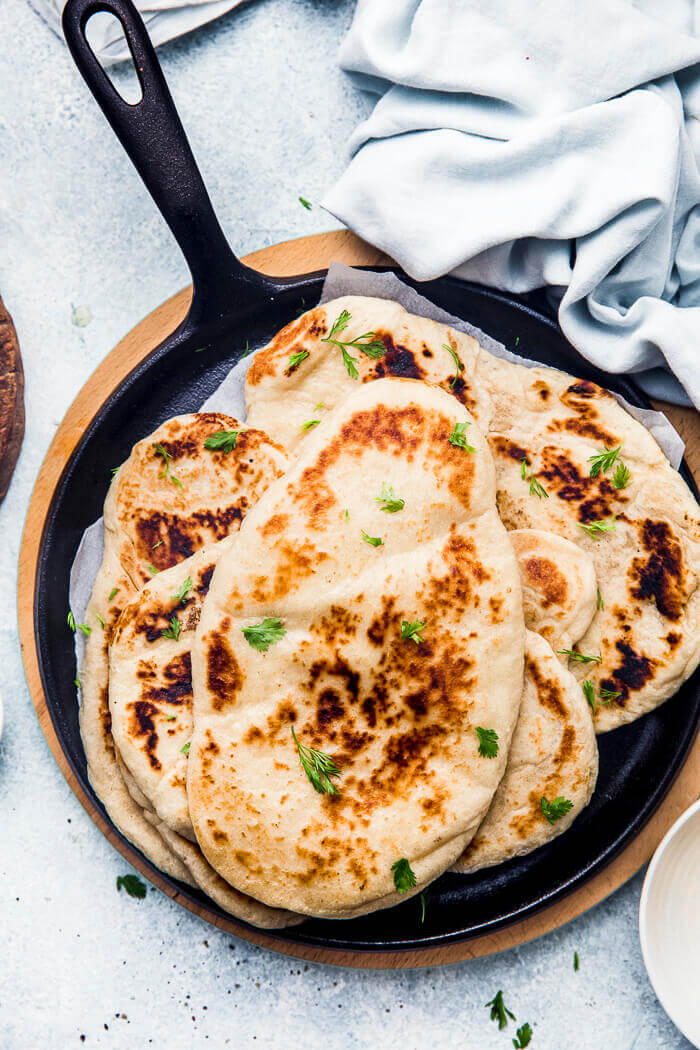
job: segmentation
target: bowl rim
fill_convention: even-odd
[[[649,913],[649,901],[654,880],[660,865],[670,845],[682,828],[700,812],[700,797],[677,818],[661,841],[649,863],[644,879],[639,906],[639,933],[642,956],[649,980],[655,993],[665,1012],[684,1037],[695,1046],[700,1045],[695,1041],[700,1033],[689,1034],[676,1011],[675,1002],[671,1005],[666,995],[661,993],[657,979],[658,967],[654,960],[650,934]]]

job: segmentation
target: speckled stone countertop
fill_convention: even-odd
[[[250,946],[203,924],[154,889],[140,902],[115,891],[115,878],[129,869],[88,818],[63,780],[39,728],[23,675],[14,611],[18,549],[31,487],[57,425],[82,383],[120,337],[159,303],[188,282],[185,267],[168,232],[74,68],[64,46],[23,0],[3,0],[0,42],[0,290],[19,331],[27,378],[27,431],[16,476],[0,514],[0,585],[7,611],[0,621],[0,691],[5,699],[6,729],[0,748],[0,1047],[4,1050],[62,1050],[74,1047],[146,1048],[240,1047],[437,1048],[510,1049],[515,1026],[500,1033],[483,1006],[500,988],[519,1021],[533,1024],[532,1050],[681,1050],[690,1046],[667,1020],[646,977],[636,932],[640,876],[591,912],[541,940],[497,956],[441,969],[405,972],[353,971],[306,965]],[[343,168],[347,138],[369,105],[336,67],[336,49],[351,19],[354,0],[259,0],[160,50],[161,61],[224,228],[240,253],[335,225],[321,209],[303,210],[298,195],[315,202]],[[72,306],[89,308],[93,318],[85,328],[71,324]]]

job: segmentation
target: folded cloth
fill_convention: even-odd
[[[413,277],[423,281],[448,272],[519,294],[547,285],[556,301],[562,330],[585,357],[610,372],[635,372],[649,392],[679,401],[700,406],[700,0],[586,0],[541,0],[534,6],[518,0],[359,0],[352,27],[341,49],[341,65],[365,88],[380,96],[373,111],[351,139],[351,163],[323,202],[327,209],[366,240],[387,252]]]
[[[244,0],[133,0],[142,16],[152,41],[157,46],[178,36],[182,35],[238,6]],[[90,40],[95,52],[105,65],[129,58],[129,51],[120,29],[111,18],[98,14],[91,19]],[[47,22],[56,33],[61,36],[60,18],[66,0],[30,0],[31,5]]]

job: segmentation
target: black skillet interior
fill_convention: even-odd
[[[149,189],[184,250],[196,283],[193,307],[185,323],[128,376],[99,409],[75,451],[55,491],[42,538],[35,599],[35,630],[44,692],[60,745],[85,792],[102,808],[89,783],[78,725],[72,636],[65,626],[70,568],[84,529],[100,515],[110,479],[110,469],[126,459],[134,443],[170,416],[196,410],[239,359],[246,345],[261,347],[302,309],[318,301],[324,275],[319,273],[282,281],[264,279],[241,266],[231,253],[216,222],[157,63],[142,24],[128,0],[69,0],[64,16],[65,35],[80,69],[141,173],[147,168]],[[693,740],[700,714],[697,673],[672,699],[650,715],[600,738],[600,774],[593,800],[568,832],[532,854],[471,876],[444,875],[428,888],[424,920],[420,900],[411,900],[395,908],[351,921],[312,920],[275,934],[280,940],[348,951],[409,950],[459,940],[495,930],[527,916],[582,884],[630,841],[654,811],[674,779]],[[630,381],[603,373],[586,363],[566,341],[556,323],[528,301],[446,277],[419,285],[400,275],[440,307],[475,324],[510,348],[539,360],[606,386],[640,406],[647,403]],[[157,106],[166,111],[153,140],[152,115],[128,137],[117,100],[84,42],[84,24],[95,10],[109,10],[123,20],[144,86],[144,103],[155,90]],[[225,915],[211,899],[161,874],[182,895],[207,907],[213,917]],[[168,184],[169,166],[161,158],[160,173],[151,152],[164,150],[163,134],[178,176],[177,193]],[[183,181],[192,192],[181,194]]]

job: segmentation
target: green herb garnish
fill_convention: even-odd
[[[240,432],[236,430],[228,430],[222,429],[210,435],[205,439],[204,446],[207,450],[216,451],[220,451],[224,453],[229,453],[236,448],[237,442],[237,438]]]
[[[155,443],[153,447],[157,455],[162,457],[164,461],[164,467],[158,476],[166,478],[178,487],[183,488],[181,481],[171,472],[170,468],[171,456],[161,443]]]
[[[405,858],[401,858],[395,862],[391,867],[393,874],[395,888],[401,895],[416,886],[417,881],[416,876],[411,867],[409,861]]]
[[[617,490],[624,489],[628,485],[630,477],[630,472],[624,463],[620,462],[617,466],[613,475],[612,483],[614,488]]]
[[[105,629],[105,623],[103,619],[100,615],[96,613],[96,618],[98,622],[103,630]]]
[[[426,911],[427,897],[427,891],[422,891],[419,896],[420,903],[421,909],[421,923],[425,922]]]
[[[309,352],[306,350],[302,350],[293,354],[289,358],[287,372],[290,374],[297,369],[304,360],[309,357]]]
[[[544,487],[534,476],[532,468],[528,476],[527,469],[529,465],[527,459],[521,460],[521,479],[529,481],[529,491],[531,495],[535,494],[539,498],[548,498],[548,493]]]
[[[76,624],[75,620],[74,615],[70,609],[69,610],[66,621],[69,628],[74,632],[76,631]]]
[[[118,876],[116,880],[116,885],[119,892],[123,888],[129,896],[138,899],[145,899],[147,892],[147,888],[144,882],[137,876],[133,874],[129,874],[122,876]]]
[[[184,603],[192,586],[192,581],[190,576],[187,576],[177,591],[172,597],[172,601],[178,604]]]
[[[184,744],[180,750],[180,752],[186,756],[188,756],[190,751],[191,741],[190,743],[189,741]]]
[[[119,588],[115,587],[114,587],[110,593],[108,597],[108,601],[112,601],[118,592]]]
[[[442,347],[447,350],[453,359],[456,369],[456,374],[449,387],[453,389],[458,380],[459,374],[464,368],[464,365],[459,358],[455,350],[450,345],[443,343]]]
[[[300,425],[300,429],[303,431],[307,431],[319,424],[322,422],[318,419],[312,419]]]
[[[508,1018],[516,1020],[515,1015],[509,1010],[505,1006],[503,999],[503,994],[500,989],[493,999],[485,1004],[488,1009],[490,1006],[490,1020],[494,1020],[498,1022],[499,1030],[504,1029],[508,1023]]]
[[[490,758],[495,758],[499,752],[498,735],[494,729],[487,729],[480,727],[476,727],[476,732],[478,737],[479,743],[478,753],[483,757]]]
[[[404,640],[412,640],[417,644],[421,644],[424,640],[421,634],[426,625],[426,621],[413,621],[411,622],[403,620],[401,626],[401,638]]]
[[[597,590],[597,611],[604,611],[605,607],[601,592],[599,588]]]
[[[615,531],[616,527],[614,518],[609,522],[602,520],[597,520],[590,523],[577,523],[579,527],[588,533],[592,538],[597,539],[604,533],[610,531]]]
[[[312,206],[310,202],[301,196],[299,196],[298,199],[302,206],[307,210],[311,210]]]
[[[162,637],[178,641],[180,637],[181,625],[177,616],[173,614],[170,620],[170,626],[162,631]]]
[[[524,1050],[530,1043],[532,1036],[532,1029],[529,1023],[525,1023],[516,1030],[516,1038],[512,1039],[513,1047],[517,1050]]]
[[[242,633],[250,646],[258,651],[267,652],[270,646],[278,643],[285,636],[286,632],[281,619],[275,617],[263,619],[261,623],[241,628]]]
[[[332,779],[342,776],[342,772],[329,755],[300,743],[297,738],[293,726],[291,732],[298,754],[301,765],[315,791],[322,794],[335,795],[339,794],[337,787],[333,784]]]
[[[152,563],[147,563],[147,567],[151,573],[153,575],[154,575],[158,574],[159,570],[152,565]]]
[[[158,548],[164,543],[163,539],[161,539],[152,545],[151,549],[153,550]]]
[[[573,968],[576,973],[579,969],[579,956],[577,951],[574,952],[573,963]]]
[[[602,473],[607,472],[614,464],[621,450],[622,445],[612,449],[605,448],[594,453],[588,460],[591,464],[590,473],[590,477],[595,477]]]
[[[368,535],[365,530],[361,530],[362,539],[371,546],[376,547],[384,545],[384,540],[380,537],[373,537]]]
[[[376,359],[383,356],[386,352],[386,347],[383,341],[377,337],[374,331],[366,332],[352,340],[346,341],[339,340],[337,336],[345,330],[351,318],[351,314],[347,310],[343,310],[333,324],[329,333],[321,342],[329,342],[341,349],[344,364],[351,378],[357,380],[358,376],[356,365],[358,359],[350,354],[349,349],[355,349],[359,350],[372,359]]]
[[[602,655],[587,655],[575,650],[564,649],[557,651],[558,654],[568,656],[571,661],[587,664],[591,662],[602,663]]]
[[[454,446],[462,448],[470,453],[476,453],[476,448],[468,444],[465,436],[466,428],[471,424],[467,421],[456,423],[453,431],[448,440]]]
[[[601,702],[608,704],[620,697],[622,695],[620,691],[609,690],[601,686],[599,690],[599,695]]]
[[[581,684],[584,695],[594,715],[596,714],[597,707],[596,703],[595,690],[593,683],[589,679],[585,679]]]
[[[402,510],[405,505],[405,499],[397,498],[392,487],[382,484],[381,495],[375,498],[375,502],[382,504],[381,510],[387,513],[395,513]]]
[[[91,628],[86,624],[76,624],[72,610],[69,610],[67,617],[67,626],[75,633],[76,629],[81,631],[86,637],[89,637],[91,633]]]
[[[573,803],[568,799],[558,796],[550,802],[543,796],[540,801],[540,807],[548,822],[552,824],[566,815],[573,807]]]

